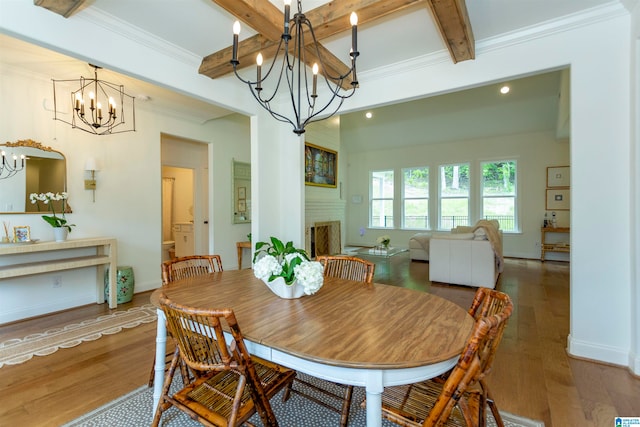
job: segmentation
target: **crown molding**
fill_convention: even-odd
[[[546,21],[497,36],[484,39],[478,42],[477,49],[481,52],[488,52],[546,37],[556,34],[573,30],[589,26],[625,15],[629,13],[619,1],[614,1],[607,4]]]
[[[627,8],[620,2],[616,0],[601,6],[596,7],[577,13],[567,15],[514,31],[476,41],[476,58],[488,52],[546,37],[556,34],[592,25],[629,14]],[[447,62],[451,61],[447,49],[442,50],[369,70],[360,72],[360,82],[377,80],[392,75],[398,75],[424,69]]]
[[[97,8],[87,8],[75,15],[76,19],[82,19],[93,25],[98,26],[106,30],[152,50],[164,56],[168,56],[175,60],[186,64],[195,69],[199,67],[202,58],[194,53],[178,46],[166,40],[133,26],[126,22],[116,17]]]

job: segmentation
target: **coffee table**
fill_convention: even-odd
[[[392,247],[387,250],[383,250],[375,248],[362,248],[356,251],[356,256],[369,261],[376,263],[376,268],[374,277],[374,281],[379,280],[386,282],[391,279],[391,258],[399,254],[408,252],[408,248],[400,248]]]
[[[377,248],[361,248],[355,252],[359,255],[375,257],[388,258],[401,253],[408,252],[407,248],[391,247],[385,250]]]

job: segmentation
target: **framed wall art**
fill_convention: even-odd
[[[337,152],[332,150],[317,146],[309,143],[305,143],[305,185],[337,188]]]
[[[570,210],[570,190],[567,188],[563,189],[546,189],[546,210]]]
[[[555,188],[570,187],[570,166],[555,166],[553,167],[547,167],[547,188]]]

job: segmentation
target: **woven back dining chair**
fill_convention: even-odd
[[[368,284],[372,283],[375,270],[375,264],[359,258],[347,256],[319,256],[315,259],[324,266],[324,277],[334,277],[364,282]]]
[[[219,255],[191,255],[172,259],[162,263],[162,277],[163,285],[182,279],[212,273],[218,271],[223,271],[221,259]]]
[[[502,292],[487,288],[480,287],[477,290],[468,312],[472,316],[477,320],[481,318],[491,316],[503,312],[508,309],[509,313],[513,310],[512,303],[508,295]],[[497,339],[493,340],[490,354],[483,360],[484,364],[482,367],[484,374],[479,380],[479,384],[483,392],[482,402],[489,406],[496,423],[497,427],[504,427],[504,423],[501,416],[497,405],[490,392],[489,386],[486,382],[485,376],[490,372],[497,348],[503,335],[507,323],[506,321],[501,324]],[[483,404],[480,410],[484,411],[486,406]]]
[[[473,332],[470,337],[454,368],[446,374],[437,378],[413,384],[385,388],[382,397],[383,417],[399,425],[406,427],[449,426],[484,426],[486,422],[487,388],[482,383],[490,369],[494,356],[503,334],[505,326],[513,310],[513,305],[508,295],[494,290],[480,292],[480,302],[474,309],[474,303],[470,309],[478,315]],[[502,425],[502,418],[496,418],[497,425]]]
[[[175,258],[166,261],[161,264],[162,280],[162,285],[167,285],[178,280],[207,274],[219,271],[223,271],[221,257],[218,255],[215,254],[211,255],[195,255]],[[152,388],[155,378],[155,355],[149,377],[148,386]],[[173,348],[165,353],[165,372],[168,368],[174,353]],[[180,363],[180,370],[182,375],[185,380],[189,374],[185,365]]]
[[[302,385],[302,387],[293,388],[293,383],[287,389],[283,397],[284,400],[288,399],[290,392],[294,392],[341,415],[340,422],[341,427],[347,427],[353,392],[353,386],[340,384],[317,379],[313,384],[297,376],[295,383]],[[344,256],[319,256],[315,259],[324,266],[323,277],[334,277],[358,281],[368,284],[372,283],[375,270],[375,264],[365,260],[354,257]],[[327,397],[333,403],[337,403],[339,406],[334,405],[307,392],[306,390],[311,390],[318,392]],[[336,386],[343,389],[343,395],[338,394],[331,390],[336,388]]]
[[[241,426],[257,411],[264,427],[277,427],[278,423],[268,400],[293,381],[296,373],[292,370],[249,354],[239,325],[232,309],[199,309],[172,302],[163,292],[159,298],[160,305],[165,314],[168,329],[176,340],[177,346],[169,370],[166,375],[159,403],[155,411],[152,426],[157,427],[164,411],[173,406],[189,415],[193,419],[207,426]],[[175,370],[181,360],[194,374],[194,379],[172,394],[170,390]],[[228,344],[223,331],[224,324],[234,339]]]

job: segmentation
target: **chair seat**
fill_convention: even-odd
[[[383,417],[402,426],[411,427],[422,427],[429,412],[442,392],[444,383],[436,380],[429,380],[419,383],[399,386],[387,387],[382,395],[382,407]],[[460,426],[464,427],[468,425],[460,408],[456,404],[444,426]],[[478,413],[477,408],[480,404],[481,394],[475,391],[465,391],[463,400],[470,408],[473,415]],[[479,425],[476,419],[474,425]]]
[[[234,370],[219,372],[212,372],[198,379],[169,398],[189,409],[202,418],[217,426],[227,426],[227,421],[230,417],[234,398],[241,376],[239,372]],[[271,398],[285,386],[292,381],[296,372],[252,355],[252,360],[267,399]],[[236,425],[240,425],[251,417],[257,411],[247,386],[245,387],[238,410]]]

